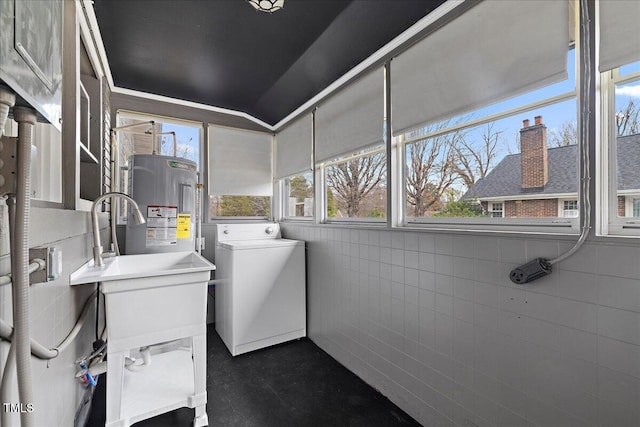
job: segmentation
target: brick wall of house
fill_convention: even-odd
[[[558,199],[537,199],[535,200],[523,200],[509,201],[505,202],[505,217],[527,217],[531,218],[538,217],[558,217]]]
[[[547,128],[542,122],[542,116],[535,116],[535,125],[529,126],[529,119],[523,121],[523,127],[520,131],[521,167],[521,187],[524,189],[544,187],[548,180],[548,163],[547,140]]]
[[[625,208],[626,200],[625,196],[618,196],[617,199],[617,204],[618,216],[623,217],[625,216],[626,210]]]

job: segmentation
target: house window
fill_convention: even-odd
[[[640,199],[633,199],[633,217],[640,217]]]
[[[489,210],[491,218],[500,218],[504,217],[504,205],[502,202],[498,203],[494,202],[490,202],[489,204],[490,206],[490,210]]]
[[[208,142],[209,146],[209,218],[232,217],[261,218],[268,219],[271,215],[271,200],[273,184],[271,164],[272,146],[272,134],[215,126],[209,126]]]
[[[604,167],[609,169],[609,173],[604,175],[608,178],[608,184],[601,187],[607,189],[608,194],[602,196],[609,201],[608,222],[603,224],[603,234],[640,235],[640,224],[637,223],[638,211],[638,195],[640,191],[640,176],[638,172],[638,162],[640,162],[640,95],[640,60],[606,72],[602,74],[602,93],[606,100],[603,110],[603,140],[609,142],[603,157],[609,159],[608,164]]]
[[[561,216],[567,218],[574,218],[579,216],[578,204],[578,200],[565,200],[563,201],[562,202],[562,209]]]
[[[120,111],[117,116],[118,128],[122,128],[116,132],[117,140],[117,153],[115,161],[115,170],[119,171],[114,176],[114,188],[129,195],[129,158],[135,154],[155,154],[183,158],[195,162],[200,171],[200,144],[202,127],[201,123],[124,111]],[[125,224],[127,220],[127,204],[118,199],[118,223]]]
[[[640,236],[640,223],[634,217],[637,212],[635,201],[640,193],[640,176],[637,171],[640,160],[640,51],[635,43],[626,41],[637,40],[637,17],[640,12],[640,4],[633,2],[603,1],[596,3],[599,23],[598,56],[599,60],[601,108],[600,158],[604,162],[598,165],[602,171],[600,196],[608,208],[600,211],[603,218],[600,229],[601,234],[614,234]]]
[[[387,191],[386,182],[386,156],[383,145],[371,150],[365,150],[350,156],[339,158],[324,165],[324,170],[326,189],[325,199],[326,215],[328,220],[354,218],[370,220],[380,220],[386,218]]]
[[[331,221],[355,219],[362,221],[377,220],[381,221],[387,216],[386,157],[386,147],[383,142],[385,110],[384,94],[385,90],[385,68],[376,68],[361,77],[319,105],[314,114],[314,160],[319,171],[317,183],[322,187],[317,191],[322,195],[321,206],[318,210],[322,212],[322,221]]]
[[[314,177],[312,165],[313,129],[313,115],[309,113],[301,117],[283,129],[278,131],[275,136],[274,177],[277,181],[276,188],[281,196],[280,211],[276,216],[285,219],[311,219],[314,215]]]
[[[404,171],[404,223],[461,226],[472,223],[492,226],[543,224],[551,229],[577,229],[577,221],[558,219],[558,198],[572,195],[577,198],[578,178],[576,79],[576,53],[572,46],[575,39],[575,8],[568,8],[566,2],[550,2],[541,8],[534,2],[482,2],[463,15],[401,53],[391,63],[390,83],[393,137]],[[508,39],[494,32],[484,32],[486,28],[504,26],[506,22],[513,29]],[[469,38],[469,27],[478,33]]]
[[[285,217],[292,218],[309,218],[313,217],[314,202],[314,197],[313,176],[311,172],[298,175],[285,179]]]
[[[510,207],[507,215],[503,204],[498,216],[488,209],[491,217],[509,218],[511,222],[533,219],[566,217],[558,212],[558,200],[569,195],[577,196],[578,189],[577,168],[578,162],[576,108],[575,95],[570,91],[563,100],[546,106],[534,107],[533,113],[522,110],[514,115],[509,106],[520,104],[524,110],[529,97],[523,96],[501,104],[505,113],[492,115],[493,119],[474,119],[480,115],[490,115],[485,108],[474,113],[421,128],[396,137],[396,143],[404,146],[406,216],[407,222],[442,222],[456,217],[479,222],[485,216],[482,206],[497,198],[509,200]],[[561,83],[554,90],[561,91]]]

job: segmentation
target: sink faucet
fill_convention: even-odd
[[[114,198],[119,197],[124,199],[130,203],[133,209],[132,213],[135,224],[141,224],[145,223],[145,219],[136,202],[129,196],[123,193],[117,192],[106,193],[94,200],[91,210],[91,214],[93,234],[93,242],[94,244],[93,249],[94,265],[100,267],[104,265],[103,258],[103,250],[100,237],[100,233],[98,223],[97,207],[101,202],[110,197]]]

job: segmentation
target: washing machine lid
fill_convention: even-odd
[[[217,246],[231,250],[238,250],[261,249],[298,246],[305,246],[303,241],[287,239],[265,239],[263,240],[248,240],[226,241],[217,241]]]

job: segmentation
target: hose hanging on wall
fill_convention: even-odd
[[[16,218],[20,219],[19,223],[14,226],[15,238],[11,256],[11,266],[13,287],[12,291],[13,299],[14,329],[12,346],[15,346],[15,353],[19,395],[20,402],[27,404],[34,402],[32,385],[31,352],[29,314],[29,232],[30,210],[30,180],[31,148],[33,129],[36,122],[36,115],[33,109],[21,107],[15,107],[13,113],[14,118],[18,123],[18,150],[17,154],[18,164],[17,172],[16,211]],[[22,427],[29,427],[33,425],[33,412],[25,411],[20,415]]]
[[[591,54],[591,38],[590,21],[587,0],[581,0],[580,15],[580,23],[583,34],[583,41],[580,45],[582,64],[582,74],[580,98],[581,103],[579,151],[581,156],[579,164],[581,175],[578,197],[582,221],[581,232],[579,238],[572,248],[554,259],[537,258],[523,265],[513,269],[510,273],[510,279],[513,283],[520,284],[528,283],[552,273],[552,266],[566,259],[576,253],[585,242],[591,228],[590,175],[589,138],[589,122],[591,115],[591,98],[589,94],[591,86],[592,73]]]

